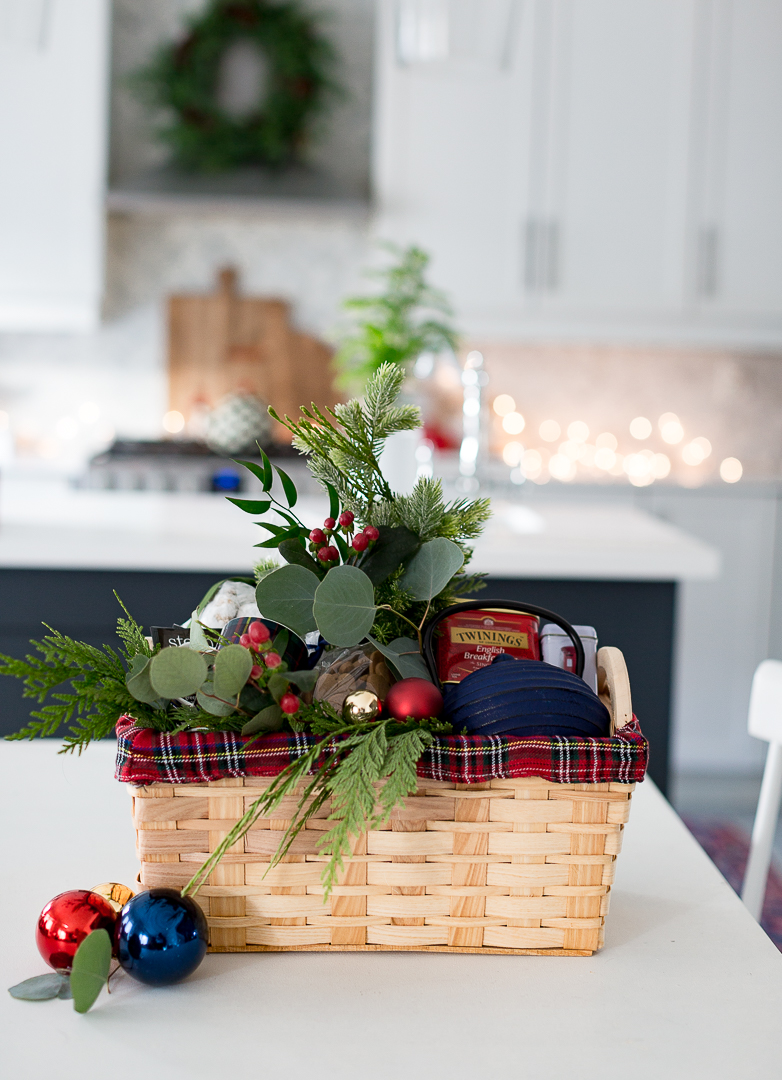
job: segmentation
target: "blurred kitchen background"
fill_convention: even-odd
[[[240,483],[229,458],[259,436],[282,458],[292,451],[252,404],[338,400],[329,359],[352,325],[342,301],[383,287],[366,269],[387,269],[413,244],[431,257],[425,279],[450,300],[459,348],[412,358],[409,394],[428,410],[425,437],[398,450],[399,485],[421,470],[443,476],[450,491],[485,491],[497,501],[496,525],[475,560],[505,593],[554,607],[625,651],[653,739],[653,773],[684,811],[751,820],[765,748],[745,733],[750,681],[758,661],[782,652],[782,2],[761,0],[301,0],[336,53],[335,92],[293,165],[187,169],[155,133],[166,117],[140,92],[138,74],[168,44],[185,56],[188,20],[217,7],[240,22],[252,4],[172,0],[0,0],[0,522],[0,650],[19,653],[42,619],[98,641],[114,619],[112,587],[147,621],[169,623],[188,614],[206,581],[253,566],[255,532],[221,497]],[[223,114],[242,120],[263,96],[270,59],[240,36],[221,58],[215,99]],[[15,687],[2,687],[0,726],[12,731],[25,710]]]

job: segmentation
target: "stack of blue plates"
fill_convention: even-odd
[[[474,735],[510,735],[521,736],[544,735],[607,737],[610,733],[610,717],[607,709],[588,685],[580,677],[541,661],[515,658],[501,653],[487,666],[471,673],[458,684],[444,687],[445,717],[453,724],[455,733]]]

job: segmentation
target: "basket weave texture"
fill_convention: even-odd
[[[196,897],[208,918],[211,951],[356,950],[401,950],[588,955],[601,947],[613,880],[634,783],[565,784],[529,777],[467,785],[419,779],[419,790],[396,809],[385,827],[358,837],[329,900],[324,905],[321,871],[328,856],[318,854],[318,841],[329,826],[327,804],[299,835],[282,863],[268,869],[298,800],[292,796],[283,800],[274,819],[261,819],[222,859]],[[131,787],[142,886],[183,886],[272,779],[258,776],[203,783]]]

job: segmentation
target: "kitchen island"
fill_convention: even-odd
[[[222,577],[250,574],[261,553],[252,546],[265,536],[254,521],[219,495],[132,491],[75,490],[60,482],[9,480],[0,487],[0,652],[19,656],[29,651],[28,640],[42,633],[41,621],[92,644],[113,641],[118,610],[114,590],[142,625],[168,625],[185,620],[208,588]],[[493,517],[476,547],[471,567],[489,575],[484,597],[524,600],[556,610],[572,622],[596,626],[600,643],[621,647],[628,661],[636,711],[652,744],[651,774],[664,791],[668,781],[671,686],[677,582],[712,579],[719,573],[720,557],[712,547],[640,509],[611,502],[582,504],[551,501],[534,505],[496,498]],[[30,707],[16,682],[0,679],[0,733],[10,732],[25,724]],[[328,506],[317,498],[302,498],[296,510],[307,524],[321,524]]]

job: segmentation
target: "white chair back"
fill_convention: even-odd
[[[753,679],[748,718],[749,735],[770,742],[752,835],[742,894],[742,899],[754,918],[760,922],[782,793],[782,661],[767,659],[758,666]]]
[[[754,675],[750,700],[748,720],[748,730],[750,735],[768,742],[782,742],[782,661],[770,659],[761,662]]]

